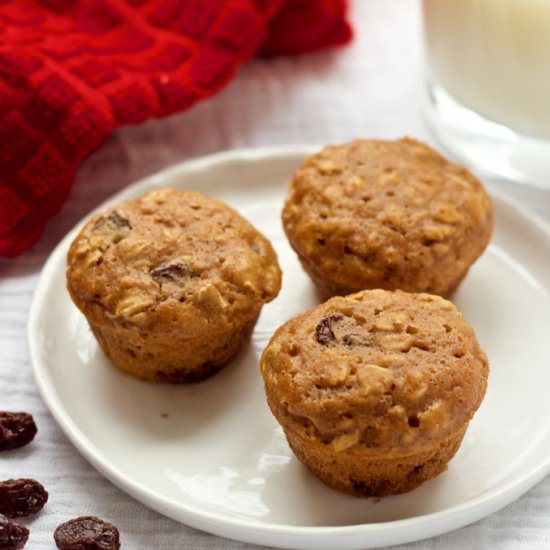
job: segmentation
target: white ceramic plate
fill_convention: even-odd
[[[275,329],[291,316],[316,305],[316,295],[285,240],[279,219],[286,181],[312,148],[290,147],[225,153],[182,164],[135,184],[107,202],[111,204],[139,196],[152,187],[167,186],[198,190],[226,201],[254,223],[275,244],[284,273],[281,296],[264,308],[250,344],[232,365],[204,383],[188,386],[153,385],[132,379],[112,367],[100,351],[84,319],[71,302],[65,289],[65,254],[77,228],[59,244],[44,268],[32,305],[28,330],[30,354],[38,387],[53,416],[79,451],[104,475],[142,503],[174,519],[219,535],[254,543],[292,548],[333,549],[369,548],[412,541],[446,532],[482,518],[517,498],[550,472],[550,417],[546,400],[550,392],[550,231],[545,226],[493,192],[497,226],[491,246],[472,269],[454,299],[473,327],[492,362],[488,393],[448,471],[407,495],[365,500],[342,495],[324,486],[293,457],[279,428],[266,406],[258,366],[259,355]]]

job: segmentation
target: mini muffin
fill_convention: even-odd
[[[291,180],[282,216],[285,231],[305,270],[326,296],[343,295],[365,289],[379,288],[433,293],[448,297],[465,276],[470,266],[481,254],[489,242],[493,226],[493,215],[491,201],[479,181],[464,168],[448,161],[424,144],[408,137],[395,141],[377,141],[359,140],[340,146],[329,146],[307,159]]]
[[[337,490],[357,496],[379,496],[406,492],[444,471],[459,447],[470,420],[482,401],[487,386],[488,362],[476,339],[474,332],[451,303],[437,295],[411,294],[400,291],[369,290],[345,297],[335,297],[311,310],[290,320],[275,333],[260,359],[268,405],[281,426],[294,453],[323,482]]]
[[[68,254],[67,285],[73,301],[86,317],[102,349],[121,370],[141,379],[173,383],[198,381],[212,374],[225,365],[248,341],[263,304],[272,300],[280,290],[281,274],[273,247],[252,225],[224,203],[194,192],[160,189],[149,192],[141,198],[125,202],[92,218],[73,241]]]

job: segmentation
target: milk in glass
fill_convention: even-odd
[[[457,101],[485,118],[503,125],[519,133],[550,141],[550,0],[423,0],[424,23],[428,69],[432,79]]]

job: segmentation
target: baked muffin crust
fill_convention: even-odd
[[[276,332],[262,356],[261,365],[269,407],[282,426],[294,451],[321,479],[337,489],[354,494],[380,495],[408,490],[443,470],[458,447],[468,423],[481,403],[487,386],[488,362],[478,343],[473,330],[450,302],[434,295],[372,290],[345,297],[337,297],[289,321]],[[345,468],[355,468],[352,474]]]
[[[224,203],[194,192],[160,189],[150,192],[141,198],[123,203],[96,216],[87,223],[69,249],[67,274],[68,288],[74,301],[86,316],[103,347],[116,363],[128,363],[123,367],[129,372],[139,362],[140,376],[148,379],[169,378],[169,364],[160,368],[161,375],[146,366],[147,361],[154,365],[161,355],[169,355],[178,341],[187,343],[189,350],[200,357],[200,349],[214,345],[216,339],[230,338],[233,330],[247,339],[263,304],[279,294],[281,274],[272,246],[252,225]],[[171,367],[174,374],[179,369],[183,375],[194,360],[179,350],[181,365]],[[145,351],[153,343],[158,347],[153,357],[147,357]],[[114,349],[120,340],[125,348],[121,354]],[[178,362],[175,353],[168,363]]]
[[[478,180],[465,168],[450,162],[423,143],[409,137],[395,141],[357,140],[347,144],[328,147],[307,159],[291,180],[282,216],[285,231],[304,268],[326,295],[345,294],[369,288],[398,289],[413,292],[427,292],[448,296],[458,285],[489,242],[493,226],[493,214],[490,199]]]

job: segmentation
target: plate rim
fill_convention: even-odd
[[[261,523],[245,516],[237,518],[215,510],[207,511],[196,509],[186,503],[178,503],[179,515],[169,513],[174,501],[154,492],[111,465],[71,418],[63,406],[56,388],[46,375],[47,369],[42,362],[36,335],[46,290],[59,263],[63,262],[69,242],[86,221],[96,212],[132,196],[137,196],[147,188],[162,185],[162,181],[177,174],[211,169],[213,166],[233,161],[247,162],[271,162],[275,159],[293,157],[304,158],[320,149],[321,145],[295,144],[229,150],[182,161],[131,183],[107,199],[83,217],[57,244],[45,263],[34,291],[27,321],[27,346],[34,379],[42,399],[55,420],[76,450],[101,474],[131,497],[159,513],[176,521],[217,535],[255,544],[272,544],[288,548],[309,548],[308,544],[330,543],[347,544],[346,548],[369,548],[388,543],[384,539],[391,533],[391,545],[415,541],[439,535],[460,528],[490,515],[518,498],[550,473],[550,456],[535,468],[522,475],[490,489],[465,502],[434,512],[415,517],[383,522],[337,526],[300,526],[277,523]],[[495,184],[484,184],[492,200],[519,215],[523,221],[543,233],[550,243],[550,225],[527,208],[495,188]],[[378,535],[369,541],[359,538]]]

